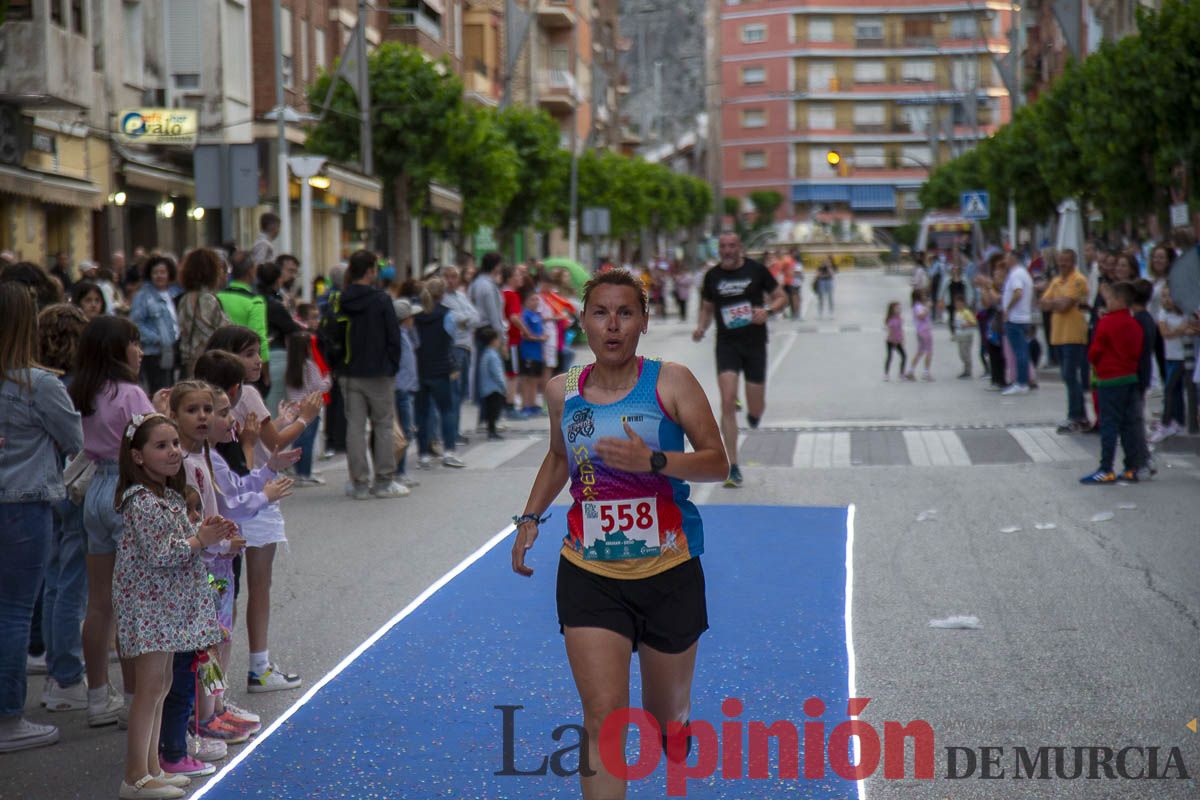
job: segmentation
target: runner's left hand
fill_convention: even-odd
[[[757,325],[762,325],[767,322],[769,315],[768,309],[764,307],[755,307],[752,312],[751,323]]]
[[[622,439],[618,437],[601,437],[596,444],[596,454],[609,466],[629,473],[645,473],[650,471],[650,459],[652,451],[626,421],[623,427],[629,439]]]

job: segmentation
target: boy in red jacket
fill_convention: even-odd
[[[1088,350],[1088,359],[1093,368],[1100,409],[1101,443],[1101,461],[1099,469],[1081,479],[1082,484],[1113,484],[1119,481],[1136,482],[1142,451],[1137,438],[1139,399],[1138,368],[1143,342],[1143,330],[1129,311],[1136,294],[1132,283],[1122,282],[1101,287],[1108,310],[1097,324],[1092,342]],[[1118,434],[1124,454],[1124,470],[1119,477],[1112,471]]]

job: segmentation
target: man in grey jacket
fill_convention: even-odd
[[[455,321],[454,348],[454,357],[458,376],[451,386],[453,414],[459,418],[462,402],[470,395],[471,377],[473,372],[472,347],[476,331],[482,324],[479,312],[469,298],[463,286],[459,268],[455,266],[448,266],[440,270],[446,284],[446,292],[441,302],[453,312]],[[458,426],[461,431],[461,417]]]
[[[502,333],[508,329],[503,312],[504,304],[499,285],[501,270],[502,256],[497,252],[486,253],[480,264],[479,273],[469,287],[468,297],[479,315],[480,327],[476,329],[475,356],[474,372],[478,372],[479,358],[486,348],[486,343],[479,340],[479,331],[486,327]],[[478,379],[472,385],[478,387]],[[480,399],[475,397],[476,403]]]

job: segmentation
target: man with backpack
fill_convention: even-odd
[[[330,305],[335,335],[325,337],[332,342],[334,361],[340,365],[339,379],[346,408],[347,426],[346,444],[348,465],[355,499],[404,497],[409,490],[395,481],[396,465],[393,436],[395,414],[393,384],[400,364],[401,350],[400,326],[391,301],[387,294],[375,286],[378,274],[375,254],[360,249],[351,256],[346,275],[347,287]],[[366,455],[367,418],[370,417],[374,471],[373,484]]]
[[[329,395],[330,401],[326,408],[323,458],[330,458],[336,453],[346,452],[346,424],[345,405],[339,381],[344,363],[344,332],[335,318],[340,314],[340,299],[345,280],[346,264],[340,263],[331,268],[329,275],[329,287],[316,302],[321,316],[316,338],[322,354],[332,371],[332,385]]]

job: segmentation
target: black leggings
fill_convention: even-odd
[[[905,349],[902,343],[897,343],[886,341],[887,351],[885,365],[885,375],[889,372],[892,359],[893,351],[898,351],[900,359],[900,373],[903,375],[905,371],[907,361]]]
[[[1006,363],[1005,356],[1002,344],[994,344],[989,341],[987,345],[988,353],[988,359],[991,369],[992,378],[991,383],[996,386],[1006,386]]]

